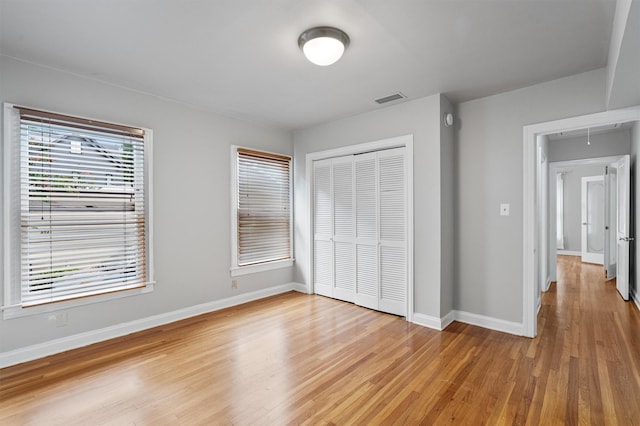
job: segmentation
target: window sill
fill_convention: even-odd
[[[240,276],[272,270],[290,267],[293,266],[294,259],[286,259],[277,261],[239,267],[237,266],[232,267],[230,272],[232,277]]]
[[[152,292],[154,288],[154,283],[148,283],[145,287],[93,296],[47,304],[32,306],[24,308],[20,305],[2,306],[4,320],[35,315],[63,310],[100,302],[118,299]]]

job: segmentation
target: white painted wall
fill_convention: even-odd
[[[586,145],[586,136],[582,137],[568,138],[551,141],[549,147],[549,154],[551,161],[562,161],[611,156],[626,155],[630,153],[630,131],[627,129],[617,131],[613,131],[601,134],[590,135],[590,145]]]
[[[238,278],[238,290],[231,290],[229,271],[230,263],[230,145],[235,144],[288,154],[292,154],[292,137],[289,131],[252,124],[195,109],[159,98],[119,88],[69,74],[20,62],[2,56],[0,67],[0,101],[151,128],[154,132],[154,163],[155,267],[157,282],[153,293],[68,309],[68,325],[60,328],[47,321],[47,314],[0,321],[0,352],[21,348],[59,338],[119,324],[282,284],[292,282],[293,267]]]
[[[496,95],[458,104],[458,115],[460,122],[457,151],[457,222],[455,230],[456,239],[457,277],[454,293],[454,309],[514,322],[522,322],[523,220],[523,171],[523,126],[596,112],[604,111],[605,69],[589,72]],[[511,216],[499,216],[499,203],[510,203]]]
[[[308,226],[306,167],[305,160],[308,153],[320,151],[409,134],[414,135],[414,200],[415,312],[439,318],[449,312],[441,312],[441,302],[446,308],[449,303],[446,299],[452,297],[451,284],[442,281],[452,275],[452,259],[442,259],[450,256],[452,249],[443,244],[443,232],[451,232],[450,226],[443,226],[442,213],[451,211],[451,199],[442,202],[441,180],[442,176],[441,163],[441,155],[450,156],[450,146],[444,152],[441,148],[441,95],[434,95],[328,123],[294,132],[295,210],[295,254],[296,260],[295,281],[308,284],[310,261],[307,249],[310,237]],[[445,159],[442,164],[452,165],[452,159]],[[442,142],[447,144],[451,137],[449,134]],[[441,297],[441,287],[445,287],[444,296]],[[443,106],[449,106],[443,100]]]

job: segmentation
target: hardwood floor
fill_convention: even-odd
[[[579,258],[560,256],[559,280],[543,298],[539,321],[539,337],[532,340],[455,322],[442,333],[407,323],[404,319],[318,296],[290,293],[201,316],[40,360],[0,370],[0,424],[66,425],[225,424],[473,424],[640,424],[640,314],[632,302],[624,303],[615,291],[615,283],[603,281],[601,267],[579,263]]]

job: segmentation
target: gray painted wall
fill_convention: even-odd
[[[56,327],[45,314],[0,321],[0,351],[7,351],[75,334],[98,329],[285,283],[292,282],[293,268],[238,277],[238,290],[232,290],[230,283],[230,144],[236,144],[288,154],[292,154],[292,137],[289,131],[252,124],[224,117],[158,98],[46,68],[42,68],[3,57],[0,63],[0,101],[151,128],[154,132],[154,215],[156,288],[152,293],[68,309],[68,326]]]
[[[441,144],[440,140],[441,124],[441,95],[434,95],[328,123],[294,132],[295,210],[295,247],[296,265],[294,278],[296,282],[309,283],[309,255],[307,248],[311,237],[308,228],[308,199],[306,175],[306,154],[409,134],[414,134],[414,202],[415,312],[439,318],[441,314],[441,282],[450,271],[451,259],[441,260],[453,250],[442,246],[442,212],[450,209],[450,201],[445,208],[441,200]],[[451,293],[451,289],[445,289],[443,300]],[[449,272],[442,272],[444,264]],[[450,159],[445,164],[451,164]]]
[[[604,111],[605,70],[601,69],[493,96],[458,104],[459,127],[457,153],[457,185],[456,204],[458,212],[455,230],[456,239],[455,244],[458,274],[454,291],[454,307],[459,310],[515,322],[522,322],[522,296],[523,198],[522,194],[523,126],[547,121]],[[511,216],[499,216],[499,203],[510,203]]]
[[[453,290],[455,278],[454,236],[455,194],[456,183],[455,142],[455,126],[445,127],[441,125],[440,142],[440,154],[441,220],[441,285],[440,318],[453,310]],[[444,114],[448,112],[454,113],[454,107],[445,96],[440,96],[440,111],[441,123],[444,118]]]
[[[637,52],[640,52],[640,2],[629,0],[617,0],[615,13],[609,47],[607,77],[607,109],[623,108],[640,104],[640,56]]]
[[[414,134],[415,312],[436,317],[445,316],[451,308],[514,322],[522,322],[522,126],[604,110],[604,70],[597,70],[457,105],[455,130],[442,128],[442,112],[451,106],[438,94],[295,132],[294,138],[284,130],[250,124],[68,74],[3,58],[0,68],[0,100],[152,128],[155,136],[155,246],[157,287],[153,293],[68,310],[69,325],[57,328],[42,315],[0,321],[0,352],[167,312],[287,282],[308,282],[308,222],[305,154],[407,134]],[[295,267],[238,278],[239,291],[230,289],[229,150],[231,143],[285,153],[294,152],[295,193]],[[511,204],[511,216],[499,216],[499,203]],[[640,148],[640,133],[636,127],[632,134],[635,155]]]
[[[550,141],[549,151],[550,161],[562,161],[610,156],[625,155],[630,153],[630,133],[629,129],[624,129],[619,131],[614,131],[590,136],[590,145],[586,145],[586,137],[569,138]]]
[[[564,177],[564,226],[565,250],[581,252],[581,234],[582,230],[581,209],[581,192],[582,178],[590,176],[600,176],[604,175],[604,166],[598,165],[587,165],[568,168],[562,168],[566,173]]]

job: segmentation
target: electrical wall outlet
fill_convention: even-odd
[[[55,323],[56,327],[62,327],[67,325],[68,323],[68,313],[66,312],[55,312],[57,313],[53,313],[48,316],[48,321],[52,323]]]
[[[231,287],[232,289],[236,289],[238,288],[237,284],[237,280],[232,280],[231,283]]]

